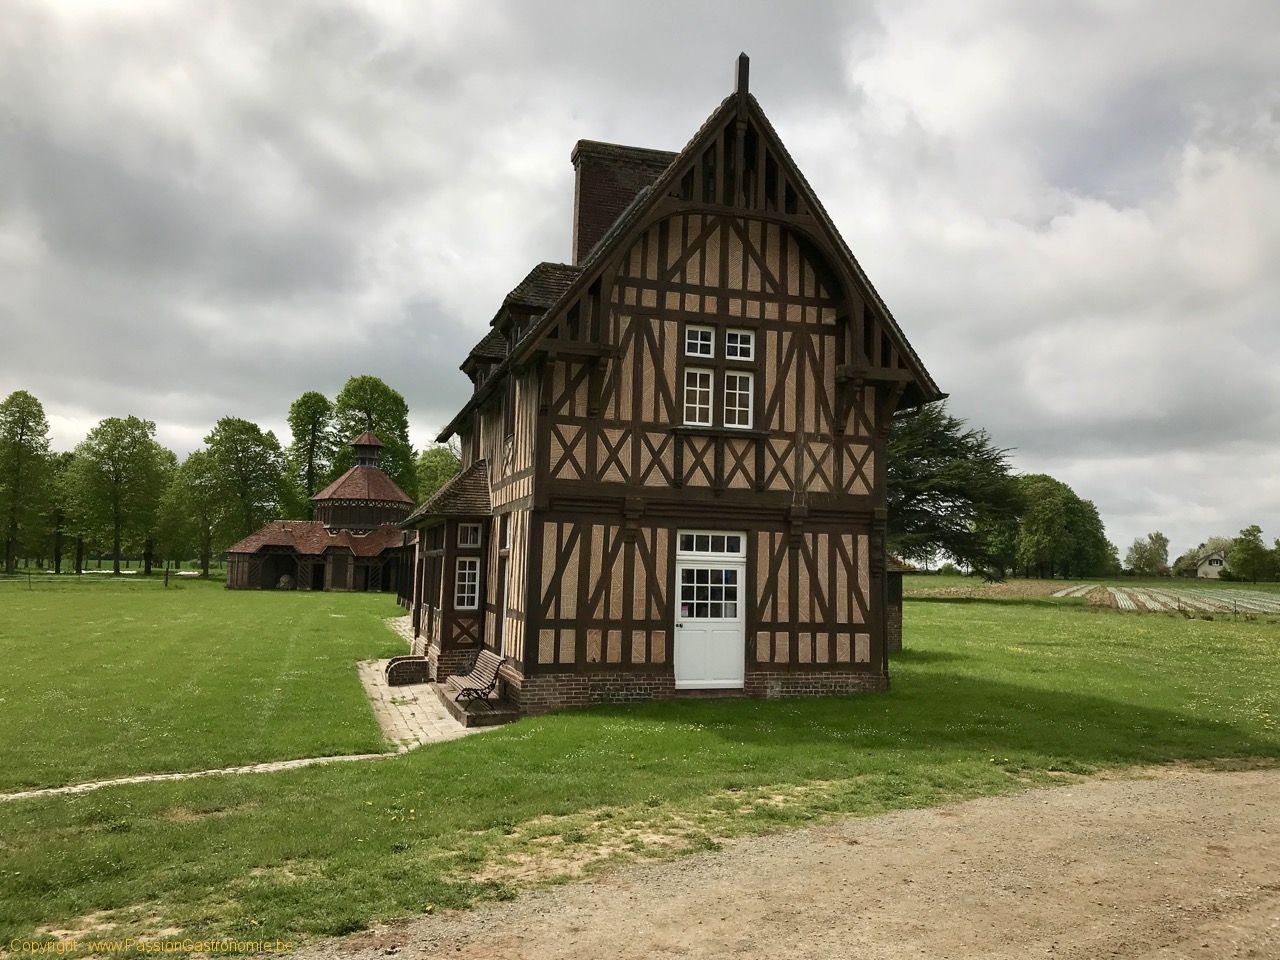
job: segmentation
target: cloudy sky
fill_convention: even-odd
[[[731,88],[735,54],[752,55],[752,89],[958,414],[1009,447],[1018,470],[1050,472],[1096,502],[1120,550],[1153,528],[1171,536],[1173,553],[1254,522],[1280,537],[1280,5],[1271,0],[1098,0],[1094,2],[605,2],[445,0],[133,0],[5,0],[0,47],[0,395],[27,388],[46,405],[57,449],[69,449],[103,416],[134,414],[157,421],[159,439],[182,454],[196,447],[218,417],[236,414],[274,428],[287,443],[287,405],[307,389],[334,395],[350,375],[375,373],[407,396],[416,445],[428,443],[465,398],[467,380],[455,369],[506,293],[537,260],[569,260],[573,179],[568,153],[579,137],[678,150]]]

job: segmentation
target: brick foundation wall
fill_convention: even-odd
[[[500,672],[504,695],[524,715],[537,715],[568,707],[600,703],[632,703],[672,699],[676,697],[703,697],[744,696],[767,699],[784,697],[833,695],[887,690],[889,684],[887,674],[846,671],[837,672],[747,671],[744,690],[676,690],[674,675],[627,672],[540,674],[524,677],[508,663]]]
[[[890,604],[887,609],[887,650],[891,653],[900,652],[902,648],[902,606]]]
[[[887,674],[868,672],[808,672],[763,670],[746,672],[744,692],[746,696],[768,699],[787,697],[836,695],[860,692],[870,692],[888,690],[889,680]]]

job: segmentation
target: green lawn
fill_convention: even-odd
[[[65,576],[32,582],[0,581],[0,726],[4,743],[4,762],[0,769],[0,792],[33,786],[58,785],[138,773],[191,770],[278,759],[385,750],[386,746],[356,674],[356,660],[404,653],[404,645],[382,622],[401,611],[386,595],[227,591],[218,583],[171,579],[168,589],[161,578]]]
[[[774,702],[726,700],[596,708],[541,718],[387,760],[268,774],[114,788],[83,795],[0,804],[0,943],[38,927],[76,930],[75,919],[95,915],[127,934],[179,927],[192,936],[245,935],[294,938],[350,932],[373,920],[508,896],[514,885],[623,861],[712,848],[724,837],[781,829],[841,814],[860,814],[1012,791],[1113,767],[1176,762],[1274,764],[1280,756],[1280,634],[1265,621],[1191,620],[1162,615],[1135,616],[1057,601],[944,598],[907,602],[906,651],[894,660],[890,694]],[[237,594],[248,604],[270,605],[315,599]],[[341,642],[320,629],[323,644]],[[360,629],[351,616],[342,629]]]

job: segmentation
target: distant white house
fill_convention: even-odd
[[[1218,579],[1224,571],[1228,569],[1225,552],[1220,549],[1209,552],[1198,560],[1196,578]]]

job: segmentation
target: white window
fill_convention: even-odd
[[[752,424],[752,408],[753,374],[741,372],[727,371],[725,375],[725,407],[724,420],[725,426],[750,428]]]
[[[713,374],[711,370],[690,368],[685,371],[684,405],[685,409],[684,423],[688,425],[697,425],[708,426],[712,424],[712,378]]]
[[[460,558],[457,562],[457,570],[455,588],[455,598],[454,609],[459,610],[476,610],[478,606],[479,558]]]
[[[461,523],[458,528],[458,546],[477,547],[481,544],[481,525],[473,523]]]
[[[726,333],[725,355],[727,359],[748,360],[754,360],[754,333],[750,331],[731,330]]]
[[[681,532],[679,536],[678,553],[685,554],[745,555],[744,536],[738,533],[707,532]]]
[[[714,357],[714,330],[709,327],[688,326],[686,330],[685,352],[686,356],[709,357]]]

